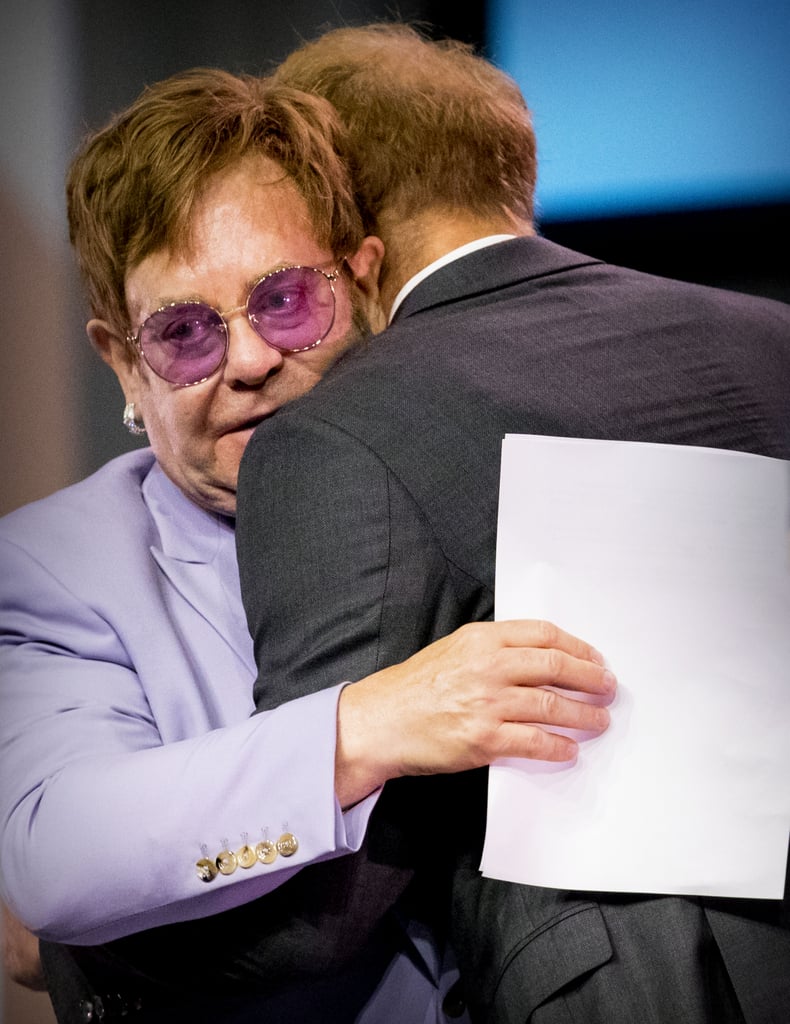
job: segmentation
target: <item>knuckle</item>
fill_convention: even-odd
[[[501,680],[507,673],[510,663],[510,654],[507,648],[496,648],[487,655],[487,663],[493,674],[496,678]]]
[[[551,721],[555,719],[560,709],[560,703],[561,699],[555,692],[548,690],[542,689],[538,691],[540,695],[540,708],[541,720],[547,722]]]
[[[525,753],[527,757],[534,759],[539,758],[544,752],[547,740],[546,733],[538,727],[531,727],[527,732],[525,739]]]
[[[486,764],[500,754],[500,739],[498,728],[481,725],[470,733],[466,746],[475,764]]]
[[[553,623],[547,620],[538,620],[537,627],[540,646],[551,648],[555,647],[559,640],[559,631],[557,626]]]
[[[555,648],[552,647],[546,650],[544,657],[545,661],[545,668],[548,678],[555,679],[561,678],[563,672],[564,660],[562,653]]]
[[[485,638],[484,632],[482,628],[483,624],[478,622],[466,623],[459,627],[456,634],[458,638],[462,643],[471,645],[473,648],[482,643]]]

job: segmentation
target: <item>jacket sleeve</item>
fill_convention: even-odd
[[[327,422],[287,414],[265,423],[249,444],[242,461],[238,489],[237,547],[242,591],[258,668],[255,696],[258,711],[331,685],[339,678],[353,681],[404,659],[465,621],[451,569],[429,525],[407,487],[364,443]]]
[[[19,544],[0,542],[0,814],[3,898],[26,925],[44,939],[80,944],[99,943],[161,924],[197,918],[244,903],[275,888],[306,865],[359,848],[374,796],[347,815],[340,814],[333,788],[336,706],[340,685],[262,716],[236,715],[237,720],[217,728],[194,726],[189,734],[173,742],[163,734],[147,692],[126,651],[119,628],[84,602]],[[286,832],[299,841],[295,853],[286,845],[272,863],[256,862],[204,883],[195,866],[202,857],[213,861],[224,848],[234,852],[267,839],[275,842]],[[171,671],[163,657],[158,701],[199,705],[189,673]],[[169,626],[152,615],[150,640],[153,651]],[[144,615],[144,609],[130,607],[130,615]]]
[[[325,421],[289,410],[262,425],[245,452],[239,477],[236,537],[242,591],[257,658],[256,706],[259,713],[323,691],[337,678],[356,680],[406,658],[469,619],[480,618],[490,596],[478,582],[465,577],[446,555],[418,499],[393,467],[384,463],[366,442]],[[391,910],[444,925],[449,868],[447,860],[457,843],[457,831],[468,832],[470,789],[485,779],[480,773],[396,778],[386,784],[371,818],[356,886],[366,892],[364,928],[385,919]],[[361,915],[350,910],[322,926],[320,945],[333,946],[332,931],[359,936],[363,931]]]

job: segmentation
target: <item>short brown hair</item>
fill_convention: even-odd
[[[133,104],[86,140],[69,168],[66,187],[70,235],[88,288],[92,312],[125,333],[129,327],[124,288],[125,274],[150,254],[165,246],[174,249],[188,244],[190,213],[211,176],[254,152],[278,162],[306,200],[318,241],[340,258],[357,250],[364,235],[346,163],[342,155],[344,131],[333,108],[321,99],[267,79],[215,69],[193,69],[146,88]]]
[[[432,41],[404,23],[386,23],[332,30],[292,53],[275,72],[276,80],[330,99],[349,129],[354,176],[368,231],[380,234],[379,225],[382,212],[393,222],[432,207],[467,210],[485,217],[506,212],[523,221],[532,222],[536,168],[536,143],[528,108],[515,81],[465,44],[452,40]]]

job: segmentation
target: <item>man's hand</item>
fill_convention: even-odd
[[[606,705],[613,698],[617,682],[598,652],[588,644],[545,621],[515,620],[467,624],[402,662],[345,687],[339,701],[336,767],[336,792],[343,808],[352,805],[389,779],[399,776],[453,772],[484,766],[501,757],[521,757],[554,761],[573,760],[579,745],[572,738],[550,731],[553,726],[600,733],[610,724]],[[578,692],[580,700],[555,690]]]

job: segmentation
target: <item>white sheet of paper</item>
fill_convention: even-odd
[[[790,828],[790,463],[782,460],[702,448],[508,434],[503,445],[496,578],[496,618],[546,618],[591,643],[604,654],[620,683],[606,734],[582,740],[578,761],[561,765],[517,759],[497,762],[490,771],[487,830],[481,869],[486,876],[553,888],[771,898],[782,898]]]

